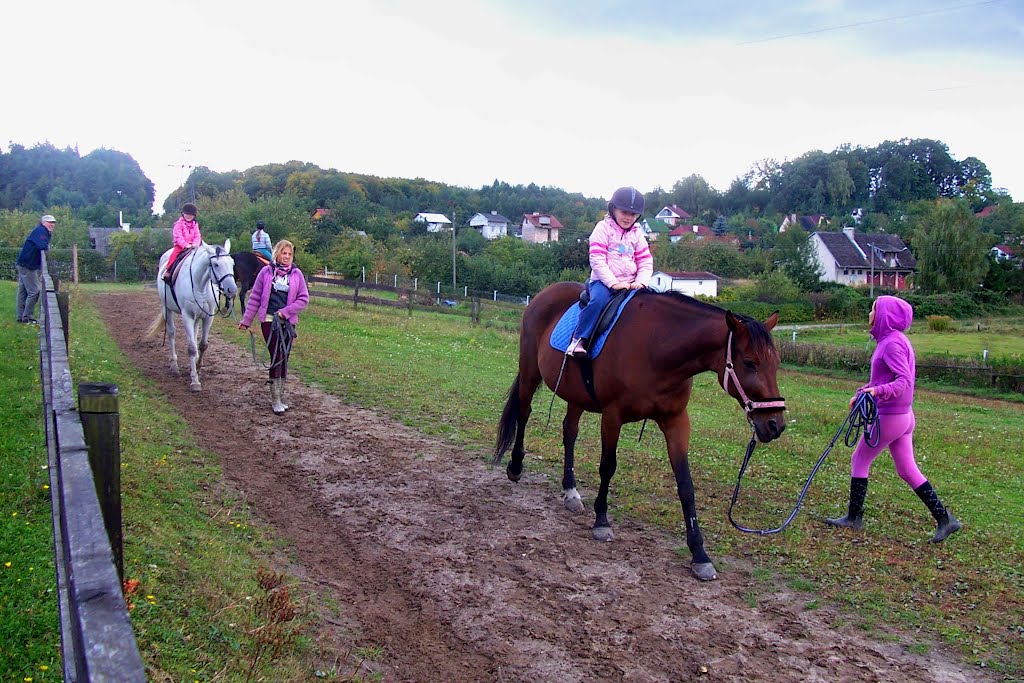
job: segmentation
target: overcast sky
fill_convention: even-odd
[[[646,192],[697,172],[722,191],[761,158],[790,159],[813,149],[829,151],[844,143],[869,147],[888,139],[927,137],[944,141],[956,159],[976,156],[988,165],[994,184],[1024,201],[1024,0],[803,0],[799,2],[646,0],[337,0],[248,1],[198,0],[6,2],[0,13],[6,30],[0,45],[7,96],[0,112],[0,148],[47,141],[59,147],[78,145],[82,155],[100,146],[130,153],[156,185],[156,209],[184,180],[191,165],[223,172],[294,159],[344,171],[389,177],[422,178],[473,188],[498,180],[547,185],[607,198],[616,186],[631,184]]]

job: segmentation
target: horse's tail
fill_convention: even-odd
[[[499,423],[493,462],[494,466],[500,464],[504,454],[512,444],[515,438],[520,414],[520,398],[519,394],[520,384],[520,376],[518,373],[508,393],[508,397]]]
[[[164,307],[162,305],[160,311],[149,327],[145,335],[147,339],[155,337],[158,332],[164,327],[165,319]]]

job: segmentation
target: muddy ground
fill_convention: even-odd
[[[840,611],[829,607],[804,608],[813,598],[782,586],[750,607],[742,597],[750,590],[763,591],[764,581],[753,579],[742,560],[730,558],[718,581],[701,584],[690,573],[683,540],[629,521],[616,526],[616,541],[604,545],[590,539],[591,510],[577,517],[563,509],[557,492],[539,475],[528,472],[519,484],[508,482],[503,471],[438,439],[427,437],[376,412],[351,407],[316,389],[295,387],[303,378],[292,376],[286,415],[272,415],[268,400],[249,401],[266,377],[239,348],[212,335],[203,373],[208,386],[218,385],[223,392],[190,393],[186,379],[168,375],[165,349],[142,337],[153,315],[153,293],[97,296],[99,306],[123,353],[161,388],[191,426],[201,446],[219,454],[228,482],[243,493],[256,515],[292,545],[298,565],[288,569],[342,606],[343,618],[324,622],[324,637],[344,655],[346,644],[385,646],[380,667],[386,681],[561,681],[758,681],[762,683],[860,681],[965,682],[995,680],[938,646],[922,657],[905,648],[920,637],[876,640],[849,626]],[[179,363],[187,368],[187,354],[179,337]],[[582,492],[589,506],[594,492]]]

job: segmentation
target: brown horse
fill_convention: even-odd
[[[499,425],[494,457],[496,466],[515,440],[506,472],[509,479],[518,482],[523,472],[525,428],[531,412],[531,402],[542,380],[568,405],[562,425],[564,454],[562,487],[565,508],[577,513],[584,511],[574,476],[574,448],[583,411],[601,413],[600,489],[593,505],[597,517],[591,532],[595,540],[608,541],[614,539],[606,509],[609,484],[617,468],[616,449],[623,424],[651,418],[663,432],[683,511],[692,570],[701,581],[717,578],[713,563],[705,551],[697,517],[694,489],[687,458],[691,426],[687,408],[694,376],[707,370],[717,373],[721,386],[740,403],[760,442],[777,439],[784,430],[784,400],[780,398],[776,379],[779,357],[769,332],[778,321],[777,311],[763,323],[673,292],[661,294],[642,289],[626,306],[598,358],[592,361],[595,400],[584,386],[583,361],[569,358],[549,344],[551,333],[562,314],[580,298],[581,284],[563,282],[548,286],[533,299],[523,315],[520,338],[519,371],[511,387]]]

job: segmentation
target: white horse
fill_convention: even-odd
[[[230,239],[222,246],[203,243],[186,256],[172,288],[168,287],[162,278],[171,249],[161,256],[157,279],[157,287],[161,303],[160,312],[151,325],[146,337],[156,336],[162,324],[166,332],[170,358],[169,372],[176,376],[180,375],[175,346],[175,334],[174,313],[180,313],[187,336],[190,365],[190,389],[194,392],[202,391],[198,373],[201,367],[203,354],[208,346],[208,335],[215,314],[219,312],[218,302],[222,291],[230,299],[236,295],[237,287],[233,275],[234,264],[230,252]],[[203,322],[197,343],[196,321]]]

